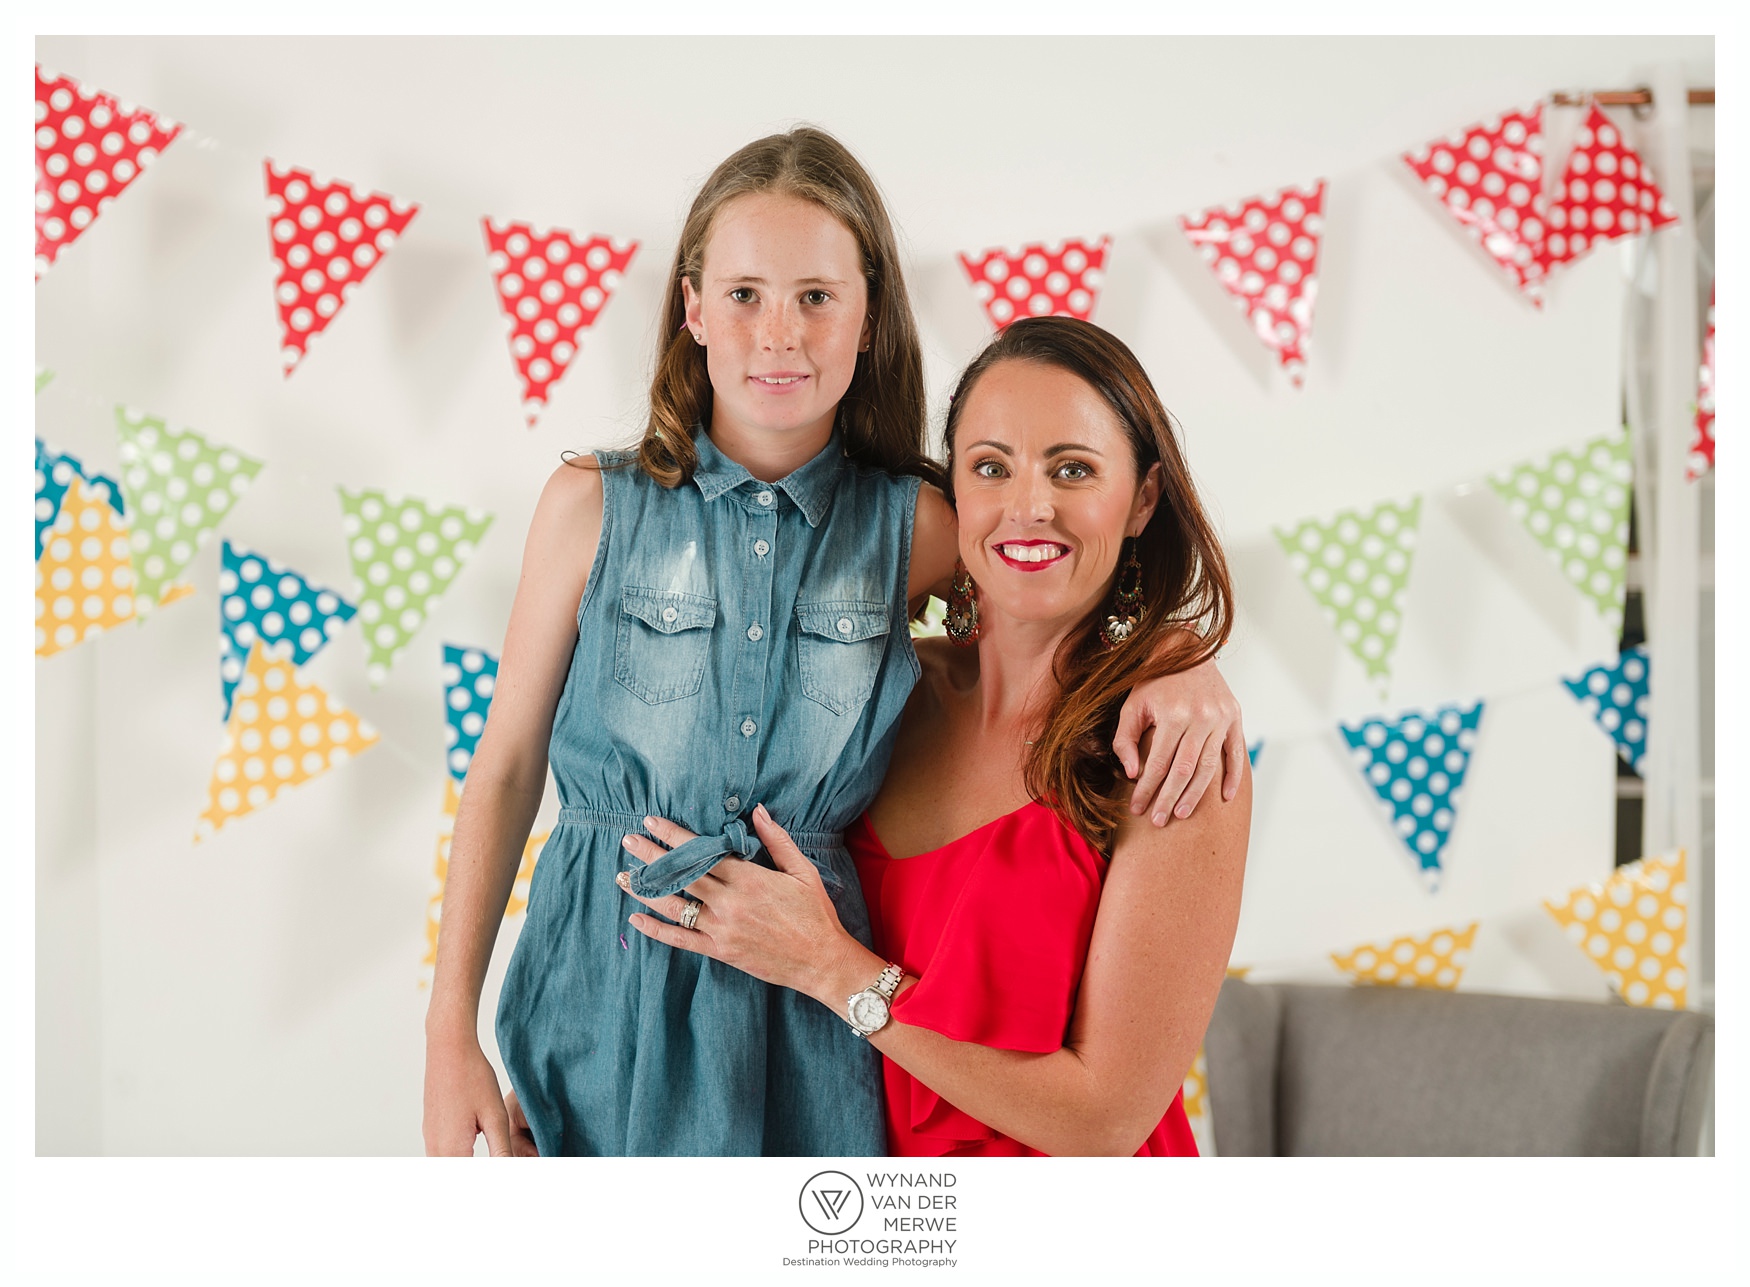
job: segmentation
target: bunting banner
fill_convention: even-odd
[[[1001,330],[1018,318],[1032,316],[1067,316],[1089,321],[1102,283],[1110,237],[1104,235],[1096,241],[1074,239],[1049,243],[1032,243],[1012,252],[996,247],[976,256],[962,252],[957,256],[994,328]]]
[[[314,657],[356,612],[356,607],[327,588],[315,586],[274,559],[234,546],[227,539],[222,545],[219,581],[221,630],[220,667],[224,719],[229,720],[236,688],[242,679],[251,647],[259,640],[267,646],[289,643],[293,665],[302,666]]]
[[[35,651],[37,656],[48,657],[133,618],[135,614],[133,551],[126,520],[97,487],[74,475],[64,491],[37,562],[35,580]]]
[[[1402,624],[1402,598],[1409,576],[1422,509],[1419,495],[1406,503],[1386,501],[1366,510],[1344,510],[1328,520],[1308,519],[1293,528],[1273,529],[1293,569],[1324,610],[1345,645],[1364,666],[1369,677],[1383,684],[1390,677],[1390,661]]]
[[[1543,193],[1542,103],[1523,111],[1510,111],[1404,154],[1403,160],[1442,207],[1527,298],[1542,307],[1542,283],[1547,267],[1541,255],[1549,217]]]
[[[35,372],[35,393],[39,394],[43,389],[54,377],[54,371],[38,366]]]
[[[116,410],[124,486],[132,513],[138,612],[141,617],[192,592],[192,586],[175,584],[202,546],[260,471],[263,462],[234,449],[212,443],[193,430],[170,431],[163,420],[121,405]]]
[[[1641,773],[1646,750],[1650,668],[1646,645],[1638,645],[1622,652],[1613,664],[1590,667],[1577,678],[1563,678],[1564,686],[1586,706],[1599,726],[1611,736],[1621,757],[1637,774]]]
[[[1205,1157],[1216,1156],[1212,1117],[1208,1094],[1208,1072],[1205,1048],[1200,1045],[1181,1087],[1182,1103],[1199,1155]]]
[[[1545,270],[1567,263],[1610,241],[1676,223],[1676,211],[1657,186],[1650,171],[1594,101],[1569,153],[1563,176],[1549,205],[1547,234],[1539,255]]]
[[[271,159],[264,162],[268,198],[271,247],[278,271],[274,295],[283,329],[282,350],[283,374],[288,377],[304,356],[312,339],[326,329],[351,294],[371,273],[409,224],[420,207],[377,192],[369,192],[341,181],[322,185],[309,170],[277,166]]]
[[[115,480],[103,474],[86,471],[77,458],[69,454],[51,452],[41,438],[37,438],[35,468],[36,477],[35,522],[36,527],[35,558],[41,558],[45,532],[52,526],[58,514],[64,496],[73,479],[80,478],[89,483],[99,497],[122,517],[126,518],[126,506],[122,490]]]
[[[1658,1008],[1686,1008],[1689,963],[1686,854],[1680,849],[1673,854],[1647,857],[1620,867],[1604,882],[1576,888],[1561,900],[1547,900],[1544,905],[1572,942],[1579,946],[1605,974],[1614,992],[1630,1005]]]
[[[1273,352],[1292,383],[1299,388],[1304,379],[1317,286],[1317,256],[1321,240],[1324,179],[1307,186],[1290,187],[1229,206],[1218,206],[1180,218],[1181,228],[1240,308],[1257,337]]]
[[[445,779],[444,820],[437,842],[433,893],[428,897],[425,925],[426,951],[421,963],[420,987],[427,987],[436,962],[437,945],[455,821],[459,810],[461,785],[453,776]],[[542,850],[551,833],[545,830],[530,836],[525,844],[504,915],[508,919],[526,911],[533,873]]]
[[[270,649],[259,641],[252,647],[227,720],[223,746],[215,763],[208,791],[209,800],[195,831],[195,843],[209,838],[229,823],[271,802],[279,793],[329,771],[380,741],[377,732],[339,701],[301,675],[291,660],[292,645],[284,640]]]
[[[582,332],[593,325],[626,271],[640,243],[597,235],[579,241],[562,228],[542,234],[526,223],[498,222],[489,218],[482,221],[500,304],[510,324],[510,348],[524,387],[523,403],[527,423],[532,427],[547,402],[550,387],[559,380],[576,354]]]
[[[1687,475],[1689,481],[1696,480],[1714,467],[1715,323],[1716,284],[1710,292],[1710,301],[1706,316],[1706,330],[1699,376],[1695,418],[1695,433],[1689,452]]]
[[[1338,725],[1358,767],[1388,811],[1395,831],[1419,864],[1428,891],[1437,892],[1442,866],[1442,856],[1452,830],[1484,706],[1481,700],[1468,707],[1447,704],[1432,711],[1410,711],[1390,720],[1376,718]]]
[[[1422,936],[1404,936],[1385,942],[1360,945],[1345,953],[1331,953],[1331,961],[1357,984],[1455,990],[1466,967],[1480,921],[1461,928],[1447,928]]]
[[[1626,585],[1626,554],[1631,473],[1629,439],[1626,430],[1589,441],[1579,447],[1557,450],[1490,476],[1489,483],[1528,532],[1543,546],[1572,584],[1591,601],[1614,635],[1620,635]]]
[[[1264,739],[1261,738],[1248,745],[1248,758],[1250,766],[1255,768],[1260,754],[1264,746]]]
[[[461,506],[434,507],[419,498],[391,499],[383,490],[369,489],[353,492],[339,486],[345,533],[357,586],[358,611],[367,641],[367,675],[373,687],[381,686],[389,669],[469,558],[492,521],[492,516]]]
[[[35,274],[38,281],[57,259],[178,135],[182,126],[69,78],[44,70],[39,64],[35,74],[35,219],[36,233]]]
[[[443,648],[447,760],[450,777],[459,784],[464,778],[483,730],[494,691],[499,660],[481,649],[463,648],[446,644]]]

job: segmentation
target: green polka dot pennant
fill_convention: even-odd
[[[359,585],[358,610],[368,648],[367,675],[373,687],[381,684],[391,666],[469,558],[492,521],[490,514],[458,506],[435,507],[417,498],[392,500],[381,490],[350,492],[341,486],[340,493],[352,566]]]
[[[1614,635],[1620,633],[1623,616],[1631,468],[1627,432],[1597,438],[1573,449],[1558,450],[1489,477],[1490,484],[1528,532],[1543,546],[1575,587],[1592,602]]]
[[[1276,536],[1297,574],[1321,605],[1343,642],[1364,666],[1369,677],[1384,683],[1390,674],[1390,659],[1401,629],[1401,600],[1409,575],[1419,522],[1421,497],[1402,504],[1388,501],[1366,510],[1345,510],[1328,520],[1308,519],[1291,528],[1275,528]]]
[[[192,430],[170,431],[163,420],[120,405],[117,410],[123,490],[133,530],[132,537],[137,584],[136,611],[142,616],[189,591],[176,583],[201,547],[259,472],[264,462],[209,440]]]
[[[35,373],[35,392],[40,393],[45,386],[54,378],[54,371],[41,367],[37,367]]]

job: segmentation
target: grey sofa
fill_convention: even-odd
[[[1225,981],[1205,1041],[1210,1110],[1217,1155],[1682,1155],[1697,1153],[1712,1098],[1714,1026],[1711,1016],[1598,1003],[1415,989],[1248,983],[1233,977]]]

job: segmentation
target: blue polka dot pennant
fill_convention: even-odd
[[[1249,744],[1248,749],[1248,755],[1250,766],[1255,768],[1257,763],[1258,758],[1264,746],[1264,739],[1259,739]]]
[[[234,691],[243,678],[251,646],[259,639],[267,648],[289,648],[293,665],[305,665],[354,615],[357,607],[326,588],[315,586],[277,561],[225,542],[222,547],[220,579],[221,613],[220,668],[225,717],[229,719]]]
[[[1430,892],[1438,888],[1442,855],[1450,835],[1484,706],[1481,700],[1468,707],[1449,705],[1430,711],[1409,711],[1391,720],[1371,719],[1339,726],[1358,766],[1390,813],[1395,830],[1417,862]]]
[[[1621,653],[1614,664],[1590,667],[1577,678],[1563,680],[1564,685],[1588,708],[1597,723],[1614,739],[1619,755],[1639,774],[1646,753],[1649,698],[1649,665],[1646,645],[1638,645]]]
[[[443,648],[444,661],[443,672],[446,691],[446,728],[447,760],[450,776],[458,785],[464,779],[484,727],[495,686],[499,660],[481,649],[463,648],[446,644]]]
[[[76,457],[63,453],[51,453],[41,438],[36,440],[35,557],[40,561],[45,533],[54,523],[67,490],[75,476],[84,478],[121,517],[126,515],[125,500],[119,484],[105,475],[87,472]]]

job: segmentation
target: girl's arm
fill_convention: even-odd
[[[1141,683],[1129,694],[1121,712],[1113,747],[1128,776],[1135,780],[1130,807],[1132,815],[1148,815],[1156,826],[1165,826],[1171,817],[1188,817],[1220,773],[1223,799],[1232,800],[1246,772],[1248,757],[1239,704],[1212,660],[1190,670]],[[920,486],[916,507],[907,590],[909,609],[914,615],[931,594],[946,600],[957,554],[957,524],[954,510],[941,491],[927,483]],[[1149,728],[1155,729],[1152,747],[1145,757],[1138,744]]]
[[[1067,1040],[1062,1049],[1044,1054],[1007,1051],[952,1039],[894,1018],[869,1040],[886,1056],[963,1112],[995,1130],[1050,1155],[1134,1154],[1162,1118],[1186,1075],[1214,1008],[1237,925],[1251,805],[1249,776],[1233,799],[1212,804],[1166,831],[1132,819],[1121,830],[1103,890]],[[870,986],[887,963],[842,929],[816,870],[761,808],[754,814],[756,829],[778,867],[775,871],[742,861],[725,862],[690,890],[704,903],[694,932],[639,914],[631,919],[638,930],[671,946],[711,955],[765,980],[806,993],[843,1018],[847,997]],[[630,837],[627,847],[639,859],[661,853],[650,841]],[[673,841],[688,834],[654,819],[653,833]],[[680,900],[651,901],[664,916],[679,918]],[[917,980],[907,975],[900,993]]]
[[[507,1116],[495,1075],[480,1046],[477,1031],[480,995],[522,852],[544,792],[552,724],[577,639],[577,613],[600,534],[603,507],[601,474],[595,469],[563,464],[548,480],[532,518],[488,720],[472,760],[453,833],[430,1003],[426,1020],[427,1046],[423,1132],[428,1155],[468,1155],[477,1133],[485,1132],[493,1156],[512,1152]]]

